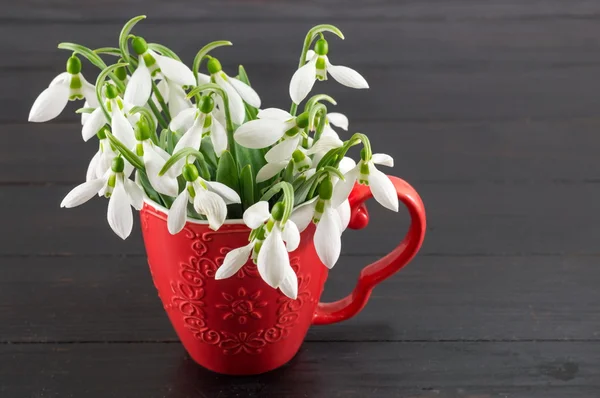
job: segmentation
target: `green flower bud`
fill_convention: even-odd
[[[309,113],[307,112],[305,112],[296,117],[296,126],[300,128],[305,128],[308,126],[309,118]]]
[[[314,50],[318,55],[323,56],[328,54],[328,42],[324,39],[319,39],[316,43],[314,47]]]
[[[120,157],[115,157],[112,161],[112,163],[111,168],[113,172],[118,173],[122,173],[124,169],[124,162],[123,158],[119,156]]]
[[[141,55],[145,53],[148,49],[148,46],[146,41],[141,37],[135,37],[132,41],[132,47],[136,54]]]
[[[199,173],[195,165],[191,164],[186,164],[183,168],[182,174],[185,180],[189,182],[192,182],[199,178]]]
[[[207,68],[209,72],[211,75],[219,72],[223,69],[222,68],[221,64],[218,59],[214,58],[211,58],[207,63]]]
[[[134,131],[136,140],[141,141],[148,140],[151,136],[151,132],[148,124],[144,117],[143,118],[142,116],[136,124]]]
[[[271,213],[272,218],[277,221],[281,221],[282,220],[285,208],[284,204],[281,202],[277,202],[273,207]]]
[[[202,113],[207,114],[211,112],[214,108],[214,100],[209,96],[203,96],[200,101],[199,104],[199,108]]]
[[[69,73],[74,75],[80,73],[81,71],[82,66],[81,62],[77,56],[73,55],[67,60],[66,67],[66,71]]]
[[[111,84],[107,84],[105,88],[105,92],[106,98],[110,100],[114,99],[118,96],[118,92],[117,88],[113,85]]]
[[[319,187],[319,197],[324,200],[330,200],[332,196],[333,190],[333,184],[330,176],[326,177],[321,183]]]
[[[125,67],[120,67],[115,70],[115,74],[118,79],[122,81],[124,81],[127,77],[127,71]]]

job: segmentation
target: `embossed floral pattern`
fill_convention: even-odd
[[[262,315],[258,310],[267,306],[268,302],[260,300],[261,291],[259,290],[249,296],[247,292],[243,287],[238,289],[236,296],[234,296],[226,292],[222,292],[222,295],[226,302],[223,304],[217,304],[216,307],[224,311],[223,319],[226,320],[234,318],[241,324],[247,324],[248,318],[261,319]]]
[[[240,332],[236,334],[222,331],[223,339],[218,347],[223,348],[223,353],[227,355],[234,355],[243,352],[250,354],[259,354],[266,343],[264,339],[260,337],[264,331],[260,330],[251,333],[245,332]]]

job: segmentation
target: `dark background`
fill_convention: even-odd
[[[600,390],[600,275],[598,256],[600,180],[600,94],[600,2],[589,0],[266,1],[64,0],[0,0],[0,220],[0,397],[8,397],[376,397],[593,397]],[[234,74],[241,62],[266,106],[289,108],[288,88],[307,29],[318,23],[334,23],[346,34],[346,41],[330,39],[330,60],[360,70],[372,87],[364,92],[329,83],[316,86],[339,100],[337,110],[349,115],[351,131],[369,134],[375,151],[393,154],[397,166],[390,172],[409,181],[421,194],[428,212],[428,231],[422,251],[409,267],[377,288],[365,310],[354,319],[338,325],[312,328],[298,356],[285,368],[260,377],[232,378],[216,375],[194,365],[176,339],[151,284],[139,231],[124,243],[110,231],[105,218],[106,202],[99,199],[77,209],[59,210],[61,198],[82,180],[96,144],[82,142],[77,116],[68,111],[52,123],[34,125],[25,122],[33,100],[63,68],[69,53],[55,48],[60,41],[73,41],[92,47],[115,46],[122,23],[139,13],[149,16],[134,32],[173,48],[189,64],[198,49],[211,40],[233,40],[234,47],[216,50],[227,72]],[[393,247],[407,229],[407,212],[394,215],[374,203],[370,207],[372,222],[367,230],[347,233],[342,257],[327,283],[325,299],[340,298],[351,290],[360,268]],[[96,68],[84,63],[84,75],[94,81]]]

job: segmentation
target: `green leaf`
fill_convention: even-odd
[[[257,118],[258,110],[250,105],[244,102],[246,112],[246,116],[247,120],[254,120]],[[247,85],[251,87],[250,81],[244,68],[242,65],[239,65],[238,79]]]
[[[219,160],[216,176],[216,181],[224,184],[233,189],[237,192],[240,192],[238,168],[233,157],[229,151],[224,151]]]
[[[293,182],[294,168],[294,163],[290,161],[284,171],[283,178],[284,181],[291,183]]]
[[[120,49],[113,47],[103,47],[94,50],[92,51],[96,54],[104,54],[116,56],[120,57],[121,53]]]
[[[72,51],[84,57],[94,65],[101,69],[106,68],[106,63],[93,51],[87,47],[78,44],[66,42],[58,44],[58,48],[61,49]]]
[[[111,143],[127,161],[137,169],[145,172],[145,167],[141,159],[130,150],[119,140],[110,132],[106,131],[105,133],[107,137]]]
[[[96,81],[95,90],[96,96],[105,116],[108,121],[111,121],[111,114],[109,113],[103,100],[101,92],[104,86],[104,82],[107,76],[113,73],[114,70],[120,67],[128,65],[125,63],[119,63],[106,67],[98,76]]]
[[[291,214],[294,206],[294,191],[293,187],[290,183],[286,182],[279,182],[268,190],[262,197],[260,200],[263,201],[268,201],[277,194],[281,191],[283,191],[283,202],[285,206],[284,215],[283,213],[282,224],[286,222]]]
[[[163,176],[168,170],[180,160],[188,157],[189,156],[193,156],[197,158],[201,163],[205,163],[204,157],[202,153],[194,148],[186,147],[177,152],[170,157],[167,161],[163,167],[159,172],[159,176]]]
[[[254,194],[255,183],[251,165],[247,165],[242,168],[240,175],[240,188],[242,203],[244,210],[251,206],[255,203],[255,192]]]
[[[139,176],[139,180],[144,190],[149,198],[153,201],[163,206],[166,206],[162,199],[160,194],[153,189],[151,184],[145,172],[140,171],[138,170],[137,172]]]
[[[128,38],[131,31],[136,24],[147,17],[144,14],[139,16],[135,17],[128,21],[123,27],[120,33],[119,38],[119,46],[122,55],[126,62],[130,62],[130,58],[128,44]]]
[[[76,110],[75,113],[80,114],[91,114],[95,109],[96,108],[84,107]]]
[[[206,137],[202,139],[200,148],[200,152],[204,155],[204,158],[209,166],[216,172],[218,161],[218,159],[215,153],[213,145],[210,137]]]
[[[177,54],[165,46],[157,43],[148,43],[148,48],[157,52],[164,56],[174,59],[181,62],[181,60]]]

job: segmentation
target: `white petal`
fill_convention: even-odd
[[[224,200],[217,194],[213,192],[201,189],[196,189],[196,196],[194,200],[194,206],[197,212],[206,216],[208,220],[210,229],[218,230],[224,222],[227,214],[227,208]]]
[[[57,76],[50,82],[49,87],[51,86],[58,85],[62,85],[68,87],[70,86],[70,84],[72,76],[70,73],[66,72],[62,72]]]
[[[300,243],[300,233],[297,225],[292,220],[288,220],[286,223],[284,228],[282,232],[282,237],[286,244],[287,252],[291,252],[297,249]]]
[[[389,209],[397,212],[399,207],[397,193],[395,188],[389,177],[382,172],[376,169],[373,165],[369,165],[369,185],[374,198],[383,206]]]
[[[83,183],[76,187],[67,194],[61,203],[60,207],[70,208],[78,206],[86,202],[96,195],[102,188],[106,181],[102,178],[97,178]]]
[[[227,253],[224,259],[223,263],[217,270],[215,275],[215,279],[219,280],[228,278],[234,275],[247,263],[251,253],[253,246],[253,241],[247,245],[234,249]]]
[[[168,229],[170,233],[174,235],[180,232],[184,228],[186,220],[187,210],[187,205],[189,201],[189,193],[187,189],[184,189],[177,197],[171,206],[168,212]]]
[[[80,72],[79,77],[82,85],[81,90],[86,100],[87,106],[94,107],[94,108],[99,106],[98,98],[97,98],[95,90],[95,86],[87,81]]]
[[[232,120],[234,124],[240,125],[244,122],[245,118],[245,107],[242,99],[239,93],[235,89],[228,81],[224,80],[220,73],[215,74],[215,82],[226,91],[229,102],[230,115]]]
[[[141,210],[142,206],[143,206],[144,194],[140,186],[135,183],[128,178],[124,178],[123,181],[125,190],[130,200],[131,205],[137,210]]]
[[[310,224],[313,218],[315,209],[315,204],[318,198],[314,198],[309,201],[302,204],[296,207],[292,212],[290,218],[297,226],[300,232],[303,232]]]
[[[257,117],[260,119],[272,119],[277,120],[283,122],[287,121],[293,118],[291,114],[283,110],[276,108],[267,108],[258,112]]]
[[[171,58],[153,53],[152,55],[154,56],[160,68],[162,74],[170,80],[180,85],[193,86],[195,85],[196,80],[194,77],[193,73],[186,65],[181,62]]]
[[[341,230],[342,232],[347,229],[348,226],[350,221],[351,215],[351,208],[348,200],[344,201],[342,204],[336,208],[337,211],[340,219],[341,225]]]
[[[348,172],[356,167],[356,163],[353,159],[348,157],[344,157],[340,162],[338,168],[341,173],[344,174]]]
[[[257,260],[257,266],[259,273],[265,282],[270,286],[276,288],[281,284],[286,274],[286,267],[290,267],[289,257],[279,229],[276,225],[266,238],[259,252]]]
[[[205,84],[210,83],[211,81],[211,79],[209,75],[198,73],[198,79],[197,83],[199,86]]]
[[[96,179],[97,177],[96,171],[102,156],[102,152],[99,151],[95,153],[88,166],[86,174],[86,181],[90,181]]]
[[[133,225],[133,218],[131,209],[129,199],[124,189],[123,185],[117,182],[109,200],[107,215],[107,219],[110,226],[117,235],[123,239],[126,239],[131,233]]]
[[[330,123],[347,131],[348,129],[349,123],[348,118],[344,115],[340,113],[334,112],[327,114],[327,119],[328,119]]]
[[[311,60],[312,58],[316,56],[316,54],[314,50],[310,49],[309,51],[308,49],[305,60],[307,62]]]
[[[341,84],[350,88],[363,89],[370,88],[366,80],[359,73],[352,69],[344,66],[340,66],[328,64],[327,68],[327,72],[337,81]]]
[[[82,126],[85,125],[86,122],[90,115],[89,113],[82,113],[81,116],[81,124]],[[86,108],[90,107],[90,105],[86,100],[83,107]]]
[[[339,207],[348,197],[354,186],[359,173],[358,167],[355,167],[345,174],[344,173],[345,180],[338,181],[334,187],[333,194],[331,201],[331,205],[335,208]]]
[[[84,141],[88,141],[91,138],[98,133],[98,132],[107,122],[102,108],[98,107],[89,115],[82,129],[82,137]]]
[[[176,116],[172,120],[169,126],[171,131],[182,132],[188,131],[194,123],[196,116],[198,112],[196,108],[191,108],[182,111]]]
[[[289,161],[292,157],[292,155],[297,148],[300,140],[300,136],[299,134],[294,137],[286,139],[272,147],[265,155],[265,159],[270,163],[277,163],[285,161]]]
[[[49,87],[43,91],[37,98],[32,106],[29,114],[28,121],[33,122],[45,122],[58,116],[64,109],[69,99],[69,87],[61,84],[57,84]]]
[[[209,181],[205,181],[206,185],[207,185],[208,189],[214,192],[223,198],[226,204],[237,204],[241,203],[241,199],[239,195],[236,191],[224,184],[217,182]]]
[[[344,143],[337,137],[329,135],[330,136],[322,136],[306,153],[310,155],[318,153],[326,153],[332,149],[341,147]]]
[[[385,154],[381,154],[377,153],[372,155],[372,159],[371,159],[374,164],[378,164],[390,167],[394,167],[394,162],[393,158],[389,155]]]
[[[219,120],[215,117],[213,117],[212,122],[210,136],[214,151],[217,157],[220,157],[223,152],[227,149],[228,145],[228,140],[226,131],[224,127]]]
[[[314,58],[295,72],[290,82],[289,91],[290,96],[294,103],[298,104],[304,100],[314,85],[316,78],[316,61],[317,57]]]
[[[228,81],[240,95],[244,101],[253,107],[260,109],[261,101],[258,95],[254,89],[246,84],[235,78],[228,77]]]
[[[133,128],[129,122],[125,117],[122,112],[117,105],[115,100],[112,104],[113,109],[112,114],[112,131],[113,135],[123,143],[128,149],[132,149],[136,146],[136,142]]]
[[[294,300],[297,298],[298,290],[298,281],[297,276],[295,272],[291,266],[285,268],[285,275],[283,280],[279,287],[283,294],[290,298]]]
[[[266,181],[270,179],[286,168],[289,163],[287,160],[283,162],[275,163],[268,163],[259,170],[256,177],[256,182],[259,183]]]
[[[247,208],[243,215],[243,219],[245,224],[251,229],[255,229],[261,226],[268,220],[270,216],[269,207],[269,203],[266,201],[260,201]]]
[[[159,150],[159,148],[147,142],[147,139],[144,143],[144,154],[143,158],[145,165],[148,178],[153,188],[160,193],[173,197],[178,196],[178,184],[176,179],[167,174],[159,176],[160,171],[166,162]]]
[[[123,99],[124,101],[137,106],[142,106],[146,104],[152,92],[152,78],[149,70],[146,66],[143,61],[140,61],[138,67],[132,75],[127,85]]]
[[[173,153],[177,153],[184,148],[192,148],[198,150],[201,144],[204,120],[204,117],[199,117],[193,124],[191,128],[181,137],[174,148]]]
[[[192,104],[190,100],[186,98],[186,94],[184,90],[178,85],[170,84],[168,99],[168,104],[169,112],[172,118],[174,118],[179,115],[183,111],[192,108]]]
[[[248,148],[257,149],[268,147],[278,141],[283,136],[287,129],[287,124],[271,119],[258,119],[256,120],[250,121],[240,126],[235,133],[234,137],[236,141],[241,145]]]
[[[341,251],[341,224],[338,213],[330,207],[327,207],[317,226],[314,238],[315,249],[320,259],[327,268],[331,269],[335,264],[339,258]]]

